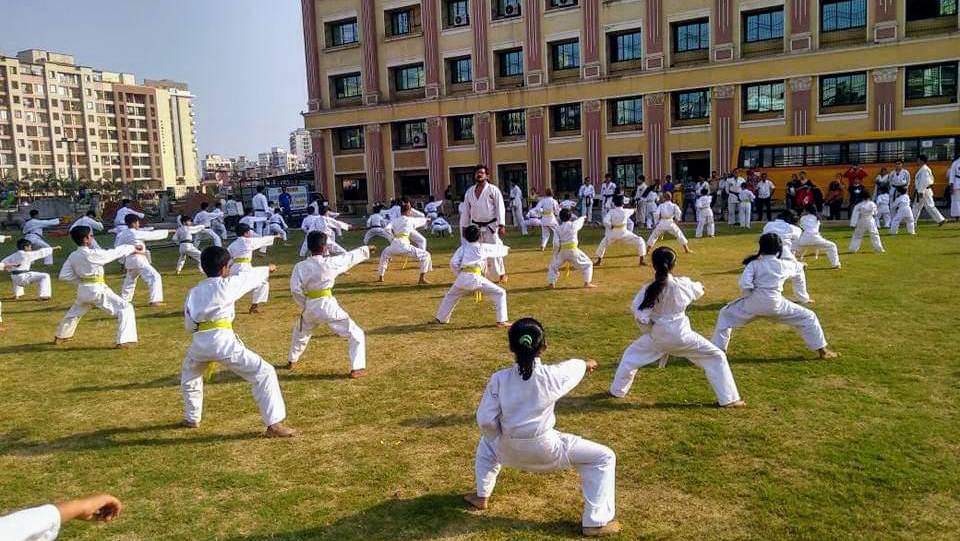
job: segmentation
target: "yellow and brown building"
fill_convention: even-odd
[[[956,0],[302,0],[309,101],[304,123],[313,140],[316,187],[340,202],[367,204],[397,196],[441,195],[450,184],[459,195],[471,181],[470,166],[488,163],[495,183],[517,180],[533,193],[550,186],[561,193],[574,191],[585,175],[597,180],[609,171],[628,189],[640,174],[655,178],[727,172],[739,164],[734,152],[743,142],[902,131],[909,133],[960,127],[957,80],[960,41]],[[800,144],[801,164],[819,159],[859,161],[861,147],[849,143],[835,148],[827,144]],[[952,136],[922,142],[923,147],[952,158],[959,140]],[[766,166],[764,150],[739,159],[742,165]],[[887,143],[888,156],[913,144],[919,141]],[[770,163],[775,163],[791,150],[770,147]]]

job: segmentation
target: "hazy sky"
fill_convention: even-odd
[[[0,0],[0,55],[15,56],[17,51],[34,48],[74,55],[78,64],[102,70],[135,73],[137,80],[168,78],[188,83],[194,95],[200,157],[209,153],[254,156],[272,146],[288,147],[288,132],[303,125],[301,114],[307,101],[300,0]]]

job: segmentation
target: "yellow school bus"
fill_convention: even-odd
[[[903,160],[905,168],[911,172],[911,179],[917,170],[917,156],[926,154],[935,177],[934,193],[938,198],[946,185],[946,174],[960,147],[960,127],[945,129],[907,130],[824,136],[803,136],[737,141],[733,156],[735,164],[742,169],[756,168],[767,173],[778,189],[776,197],[783,197],[785,184],[795,175],[803,171],[816,185],[825,190],[838,173],[843,173],[853,164],[858,164],[868,173],[863,183],[871,190],[882,167],[892,172],[898,159]]]

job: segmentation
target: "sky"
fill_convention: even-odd
[[[0,0],[0,56],[15,56],[19,50],[38,49],[73,55],[77,63],[97,70],[134,73],[138,84],[144,79],[171,79],[187,83],[193,95],[199,154],[219,154],[230,157],[241,155],[253,156],[274,146],[289,148],[289,132],[304,125],[300,113],[306,109],[307,96],[300,0]]]

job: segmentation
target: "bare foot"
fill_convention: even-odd
[[[421,277],[418,282],[418,284],[423,285],[428,285],[432,283],[423,277]]]
[[[286,426],[282,423],[276,423],[267,427],[266,431],[264,432],[264,436],[268,438],[290,438],[297,437],[301,434],[296,430]]]
[[[262,311],[257,304],[252,304],[249,309],[248,313],[251,314],[261,313]]]
[[[285,365],[284,369],[292,371],[296,369],[296,364],[298,363],[293,362],[289,362]]]
[[[483,498],[478,496],[474,493],[468,493],[463,496],[464,500],[477,510],[485,510],[488,508],[488,504],[489,498]]]
[[[688,246],[684,246],[683,248],[685,253],[690,254],[694,253]]]
[[[436,325],[437,324],[442,325],[446,324],[445,322],[441,321],[438,319],[434,318],[434,320],[428,323]]]
[[[597,288],[598,286],[592,283],[585,283],[583,287],[586,288]]]
[[[366,369],[359,369],[355,370],[351,370],[349,374],[350,378],[354,379],[358,379],[366,376],[368,374],[367,373]]]
[[[49,301],[51,300],[51,297],[39,297],[38,300],[42,302]]]
[[[150,303],[150,306],[156,308],[162,308],[167,306],[165,302],[156,302],[154,303]]]
[[[608,398],[619,399],[625,398],[615,395],[608,390],[606,393]]]
[[[180,426],[184,428],[195,429],[199,428],[199,422],[194,422],[185,420],[180,423]]]
[[[555,289],[556,287],[556,285],[554,284],[549,284],[548,287],[550,289]]]
[[[742,400],[738,400],[724,405],[719,406],[725,408],[739,408],[746,407],[746,403]]]
[[[129,343],[124,343],[116,344],[115,348],[118,349],[129,349],[135,347],[137,344],[137,342],[127,342]]]
[[[644,258],[642,256],[640,259],[639,266],[647,266],[647,264]]]
[[[600,527],[582,527],[582,532],[585,537],[599,537],[613,535],[622,531],[622,524],[617,520],[615,519]]]
[[[498,327],[510,327],[511,325],[512,324],[508,321],[504,321],[500,322],[497,322],[496,325]]]
[[[602,259],[601,257],[597,257],[596,261],[594,265],[596,266],[600,266],[602,263]]]
[[[378,283],[384,283],[384,276],[379,276],[377,282]]]
[[[824,360],[834,359],[840,357],[839,353],[833,351],[826,348],[822,348],[818,351],[819,359]]]
[[[74,338],[65,338],[55,337],[55,339],[53,343],[56,345],[63,344],[71,341]]]
[[[499,283],[506,284],[508,281],[508,276],[505,274],[500,276],[497,283]]]

